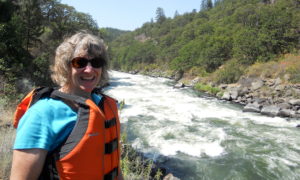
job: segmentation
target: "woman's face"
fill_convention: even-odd
[[[71,65],[71,79],[69,88],[70,88],[71,93],[81,96],[89,95],[92,91],[98,84],[100,80],[102,71],[102,68],[96,68],[92,67],[91,62],[88,62],[87,66],[80,68],[76,68]],[[93,56],[89,56],[86,54],[82,54],[74,57],[83,57],[89,60],[94,58]]]

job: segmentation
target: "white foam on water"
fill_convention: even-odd
[[[226,153],[226,149],[221,144],[227,137],[226,130],[222,127],[215,127],[209,123],[216,119],[233,125],[233,127],[242,128],[240,131],[250,136],[263,136],[264,132],[260,134],[256,132],[248,130],[249,123],[261,125],[265,125],[275,127],[295,127],[297,122],[290,122],[278,117],[273,118],[252,113],[245,113],[240,109],[232,107],[215,99],[209,99],[195,96],[188,93],[181,89],[175,89],[168,85],[170,80],[159,78],[154,78],[117,72],[113,72],[113,80],[118,81],[118,85],[109,89],[106,92],[120,101],[125,100],[125,106],[120,115],[122,124],[134,117],[138,118],[147,117],[151,117],[150,122],[142,120],[134,123],[138,123],[137,127],[142,128],[139,132],[141,137],[134,140],[132,145],[142,149],[151,148],[166,156],[171,155],[175,155],[180,152],[193,156],[201,157],[203,155],[215,157]],[[150,147],[146,147],[143,141],[147,141]],[[284,137],[279,137],[280,142]]]

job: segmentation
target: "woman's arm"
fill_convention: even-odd
[[[14,150],[13,152],[13,156],[11,174],[10,180],[37,180],[42,170],[48,151],[43,149],[23,149],[21,150]]]

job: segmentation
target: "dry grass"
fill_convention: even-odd
[[[4,180],[9,179],[10,170],[11,166],[12,154],[12,146],[14,141],[15,135],[15,130],[11,127],[0,127],[0,148],[1,146],[0,153],[0,180]]]
[[[0,180],[8,180],[10,172],[12,156],[12,148],[15,136],[15,129],[11,126],[12,122],[12,119],[14,111],[14,107],[12,106],[8,106],[2,98],[2,100],[0,104]]]
[[[246,75],[251,77],[255,77],[274,78],[281,77],[281,79],[284,75],[289,74],[291,77],[291,81],[293,77],[293,76],[299,72],[300,72],[300,56],[298,55],[289,54],[285,55],[277,61],[270,61],[266,63],[256,63],[248,68],[247,71]]]

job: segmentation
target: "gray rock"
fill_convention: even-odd
[[[127,73],[132,74],[136,74],[140,71],[136,70],[132,70],[134,71],[130,71]]]
[[[239,93],[237,89],[233,89],[235,90],[230,91],[230,96],[232,100],[236,100],[238,97]]]
[[[254,112],[258,113],[261,112],[261,105],[256,102],[252,103],[250,103],[246,105],[243,109],[243,112]]]
[[[289,104],[294,105],[292,106],[299,105],[300,105],[300,99],[291,99],[290,101],[289,99]]]
[[[244,96],[244,95],[249,93],[249,89],[246,87],[241,87],[239,93],[240,96]]]
[[[225,91],[222,97],[221,98],[221,99],[225,100],[229,100],[227,101],[231,100],[231,97],[229,92],[227,91]]]
[[[269,79],[264,83],[268,86],[273,86],[275,84],[274,79]]]
[[[277,106],[282,109],[289,109],[293,106],[291,104],[284,102],[277,105]]]
[[[176,84],[172,87],[177,88],[181,88],[185,87],[185,84],[180,82]]]
[[[274,84],[276,86],[280,85],[282,82],[282,81],[279,77],[275,79]]]
[[[278,116],[285,117],[292,117],[295,113],[296,112],[289,109],[281,109],[278,114]]]
[[[274,105],[270,105],[268,106],[264,106],[261,111],[261,114],[274,117],[274,116],[278,116],[280,109],[280,108]]]
[[[251,83],[251,90],[256,90],[260,88],[264,85],[264,83],[261,79],[257,79],[257,80]]]
[[[282,91],[286,88],[285,87],[284,85],[279,85],[275,87],[275,90],[278,91]]]
[[[170,173],[166,175],[163,179],[164,180],[181,180],[173,175],[173,174]]]

